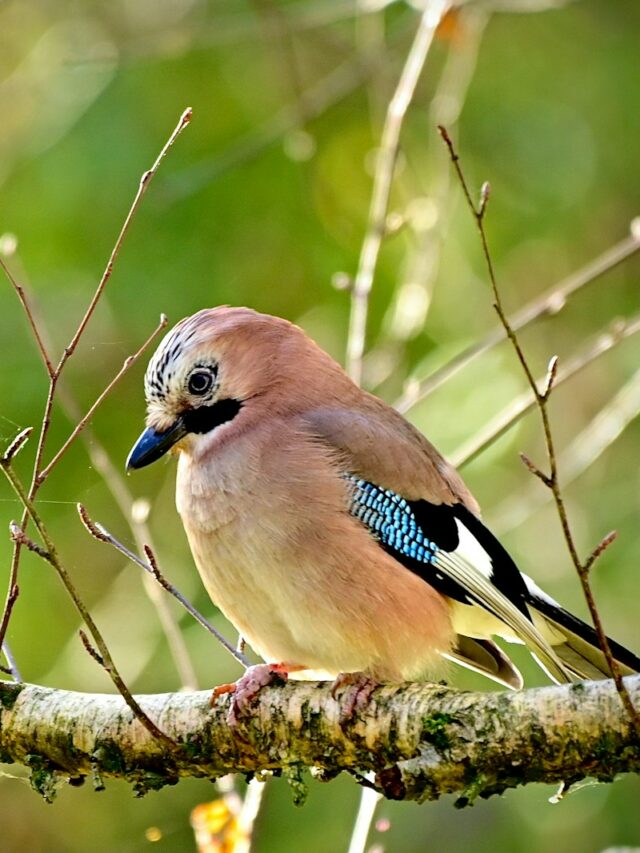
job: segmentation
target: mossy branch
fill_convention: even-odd
[[[640,772],[640,746],[612,680],[532,689],[518,692],[471,693],[431,684],[384,685],[375,690],[366,713],[346,724],[340,722],[340,708],[327,683],[299,682],[263,690],[238,730],[231,731],[226,721],[229,697],[222,697],[212,709],[209,692],[152,695],[136,697],[146,714],[182,748],[171,751],[146,731],[120,696],[78,693],[36,686],[0,682],[0,760],[30,766],[33,785],[49,800],[65,780],[76,784],[88,777],[100,788],[106,776],[129,780],[138,796],[188,776],[216,778],[232,771],[251,774],[269,770],[299,777],[301,768],[319,768],[325,780],[347,770],[365,782],[365,774],[387,798],[423,801],[454,793],[460,806],[530,782],[572,783],[589,776],[608,782],[622,772]],[[633,701],[640,703],[640,675],[625,680]]]

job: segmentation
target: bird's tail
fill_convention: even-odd
[[[527,603],[537,627],[569,671],[579,679],[597,680],[610,677],[610,672],[604,655],[599,646],[597,634],[593,628],[563,608],[542,590],[528,577],[524,576],[528,593]],[[618,665],[622,675],[628,675],[640,672],[640,658],[615,641],[608,639],[611,652]]]

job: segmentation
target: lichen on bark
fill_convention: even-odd
[[[88,777],[99,790],[108,778],[128,779],[137,797],[189,775],[214,779],[230,772],[253,774],[277,770],[288,776],[299,800],[305,798],[301,770],[312,767],[325,780],[347,770],[363,780],[365,774],[387,798],[422,801],[454,793],[459,807],[529,782],[571,783],[588,776],[609,782],[619,773],[640,771],[640,746],[611,681],[603,681],[511,692],[469,693],[434,684],[382,685],[374,691],[366,711],[346,723],[327,683],[299,682],[263,690],[235,730],[229,727],[226,717],[230,697],[224,696],[211,708],[209,692],[165,694],[136,697],[145,711],[180,748],[172,751],[150,735],[119,696],[77,693],[36,686],[0,682],[0,760],[29,766],[33,787],[49,801],[65,779],[76,785]],[[633,700],[640,703],[640,675],[625,680]]]

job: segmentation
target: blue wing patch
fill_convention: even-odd
[[[383,544],[407,556],[424,563],[432,563],[438,548],[435,543],[428,539],[418,525],[414,515],[406,500],[392,491],[380,488],[364,480],[348,475],[344,477],[353,485],[350,512],[370,529]]]
[[[344,478],[350,485],[349,512],[364,524],[385,549],[412,571],[434,586],[442,593],[464,603],[473,603],[461,585],[445,575],[433,565],[441,546],[427,536],[418,521],[411,505],[405,498],[390,490],[384,489],[356,476],[345,474]],[[457,545],[457,535],[454,543],[449,534],[446,550],[454,550]]]
[[[449,505],[436,505],[424,500],[410,501],[391,490],[383,488],[351,474],[343,474],[349,486],[349,512],[367,527],[384,549],[405,566],[448,597],[466,604],[484,603],[475,599],[463,585],[443,571],[438,555],[454,554],[459,545],[459,522],[467,529],[490,558],[492,567],[491,582],[530,620],[530,615],[526,603],[527,591],[522,576],[506,550],[477,517],[461,504]]]

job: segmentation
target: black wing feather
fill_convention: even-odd
[[[594,628],[569,612],[556,603],[528,591],[527,596],[529,604],[537,611],[554,623],[566,629],[584,640],[598,650],[600,646],[598,637]],[[611,652],[615,660],[627,666],[635,672],[640,672],[640,658],[619,643],[607,636],[607,638]]]
[[[477,517],[463,505],[433,504],[425,500],[409,501],[396,493],[351,475],[344,475],[352,487],[349,508],[350,512],[368,528],[383,548],[406,567],[446,596],[466,604],[480,603],[459,583],[439,570],[433,563],[439,551],[454,553],[459,544],[458,520],[465,526],[488,555],[492,565],[491,583],[529,619],[531,618],[526,604],[527,588],[517,567],[505,549]]]

